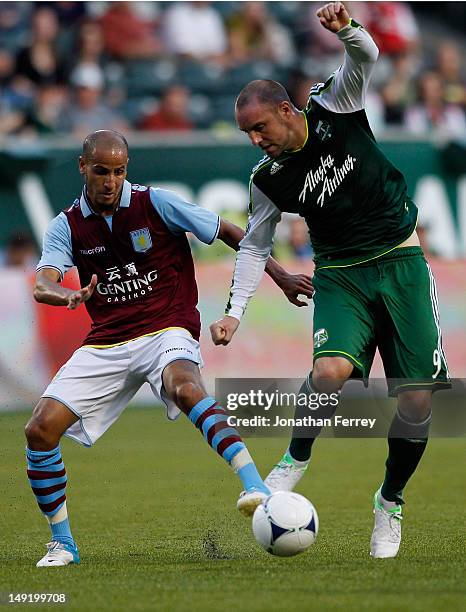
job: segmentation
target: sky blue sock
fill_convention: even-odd
[[[214,398],[208,396],[199,401],[188,413],[188,417],[191,421],[203,434],[209,445],[231,465],[242,481],[245,490],[256,489],[270,495],[269,490],[264,484],[248,451],[237,430],[228,424],[228,415],[222,406],[218,404]]]
[[[70,545],[75,546],[75,543],[71,533],[69,520],[68,518],[56,524],[50,524],[52,535],[52,540],[61,542],[61,543]]]
[[[262,491],[268,495],[271,493],[264,483],[254,463],[249,463],[246,465],[238,469],[237,473],[241,480],[246,491],[252,488]]]
[[[52,524],[53,517],[61,510],[66,502],[66,487],[67,479],[65,467],[61,456],[60,445],[49,451],[36,451],[26,448],[26,454],[28,467],[27,471],[32,490],[36,497],[40,509],[49,521],[53,540],[66,544],[75,545],[70,529],[68,517],[58,523]]]

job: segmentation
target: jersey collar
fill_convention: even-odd
[[[305,147],[308,142],[309,134],[309,129],[307,117],[305,112],[301,111],[305,121],[305,125],[306,131],[305,139],[302,145],[294,149],[290,149],[283,152],[280,156],[284,155],[288,156],[288,155],[296,153],[300,151]]]
[[[305,147],[308,141],[309,133],[309,129],[307,117],[305,112],[301,111],[305,121],[306,133],[305,139],[302,145],[291,151],[292,153],[300,151]]]
[[[119,207],[126,208],[130,206],[131,194],[131,183],[125,179],[123,186],[122,192],[120,198]],[[84,186],[80,199],[80,205],[82,213],[85,218],[93,214],[97,214],[93,210],[87,198],[86,191],[86,187]]]

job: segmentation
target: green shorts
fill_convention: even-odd
[[[314,361],[320,357],[339,356],[346,358],[354,365],[352,377],[361,377],[367,382],[377,347],[382,358],[390,396],[396,395],[399,391],[411,389],[437,389],[450,387],[448,370],[443,349],[439,321],[436,285],[429,265],[419,247],[398,248],[388,254],[369,262],[348,267],[317,269],[314,276]]]

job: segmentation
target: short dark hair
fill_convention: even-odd
[[[289,96],[284,86],[277,82],[272,80],[261,79],[249,82],[241,91],[236,100],[236,108],[239,110],[243,108],[253,101],[257,101],[264,105],[271,106],[275,106],[286,100],[291,103]]]
[[[121,144],[128,154],[129,149],[127,139],[120,133],[113,130],[97,130],[87,136],[83,142],[83,149],[82,154],[84,158],[91,158],[98,146],[113,146],[116,144]]]

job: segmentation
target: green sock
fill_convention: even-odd
[[[292,437],[289,447],[289,453],[294,460],[301,462],[309,461],[313,443],[323,428],[316,426],[314,427],[294,427]],[[331,418],[336,411],[337,406],[320,406],[317,410],[311,411],[307,405],[300,404],[296,407],[295,414],[295,419],[304,418],[307,416],[311,416],[316,419],[321,418]],[[317,393],[315,389],[312,385],[312,371],[301,386],[299,393],[308,395]]]
[[[420,423],[409,423],[403,420],[397,412],[392,422],[388,436],[389,453],[386,462],[386,469],[385,478],[381,490],[381,494],[385,500],[403,504],[403,491],[409,479],[417,468],[427,445],[429,428],[431,417]],[[398,435],[403,437],[394,437]]]

